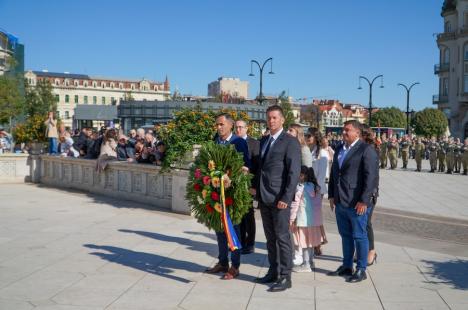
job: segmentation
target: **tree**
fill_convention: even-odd
[[[49,81],[44,80],[40,80],[35,87],[32,86],[25,82],[26,87],[25,110],[26,114],[30,117],[34,115],[41,115],[46,116],[47,112],[51,111],[56,112],[57,110],[57,101],[52,91],[52,86]]]
[[[435,136],[441,136],[446,132],[448,124],[448,120],[443,112],[437,109],[431,108],[427,108],[423,110],[416,113],[412,120],[412,125],[414,129],[416,134],[428,137]]]
[[[284,128],[288,128],[290,125],[295,123],[295,118],[293,113],[292,110],[291,104],[288,96],[286,96],[286,92],[282,91],[280,95],[278,97],[278,101],[280,106],[283,110],[284,115],[285,119]]]
[[[20,92],[19,86],[19,82],[17,79],[1,76],[0,79],[0,124],[5,123],[10,123],[11,119],[16,117],[22,114],[23,108],[24,99]]]
[[[383,108],[372,114],[372,122],[371,126],[376,127],[380,126],[381,127],[402,128],[406,128],[406,115],[399,109],[395,107],[391,107],[387,108]]]
[[[132,92],[130,91],[126,92],[124,94],[123,100],[126,101],[134,101],[134,97],[132,96]]]
[[[319,106],[312,103],[308,104],[301,107],[301,115],[300,113],[301,119],[301,123],[307,124],[310,126],[315,127],[319,127],[320,120],[321,118]]]

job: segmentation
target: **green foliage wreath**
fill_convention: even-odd
[[[242,170],[244,163],[242,154],[237,152],[233,145],[226,146],[218,145],[213,142],[208,142],[203,145],[191,169],[187,186],[187,193],[186,197],[190,204],[192,212],[197,221],[218,232],[223,231],[221,219],[221,209],[222,205],[221,192],[221,182],[224,182],[225,204],[234,225],[239,224],[244,216],[252,205],[252,198],[249,192],[251,175],[245,174]]]

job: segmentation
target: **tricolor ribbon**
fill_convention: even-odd
[[[234,228],[230,217],[229,212],[226,207],[225,201],[224,184],[224,180],[225,174],[221,178],[221,219],[227,239],[230,250],[233,251],[241,249],[241,245],[239,241],[238,237]]]

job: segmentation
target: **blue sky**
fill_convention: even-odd
[[[364,75],[370,78],[378,74],[384,74],[384,90],[374,86],[374,106],[395,106],[406,109],[406,92],[396,84],[419,81],[421,85],[415,86],[411,93],[411,105],[416,110],[432,106],[432,95],[438,93],[438,81],[432,69],[439,59],[439,54],[433,34],[443,31],[443,21],[440,15],[443,0],[403,0],[269,1],[179,0],[161,1],[139,0],[132,1],[116,0],[44,1],[0,0],[0,28],[16,35],[25,46],[25,69],[80,73],[105,76],[132,78],[145,78],[162,81],[168,74],[172,88],[186,94],[206,95],[208,83],[222,76],[234,76],[250,82],[249,95],[255,98],[259,87],[258,75],[249,78],[251,58],[261,61],[274,57],[273,70],[275,75],[264,75],[264,94],[277,95],[284,89],[295,98],[307,97],[337,99],[349,103],[368,104],[368,87],[363,83],[363,90],[358,90],[358,75]]]

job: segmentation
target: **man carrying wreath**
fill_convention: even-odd
[[[248,172],[250,167],[250,163],[247,142],[243,139],[233,134],[232,131],[234,125],[234,121],[230,114],[226,113],[222,113],[217,116],[215,121],[217,132],[214,140],[216,144],[225,145],[233,144],[237,152],[243,153],[244,164],[243,171]],[[229,260],[228,255],[229,251],[228,242],[226,234],[223,232],[216,232],[217,241],[219,253],[218,256],[218,263],[213,267],[206,270],[207,273],[214,274],[222,272],[225,273],[223,279],[228,280],[236,278],[239,274],[240,261],[241,253],[239,248],[231,252],[231,266],[229,269]],[[240,236],[240,229],[239,225],[233,225],[234,230],[238,237]]]

